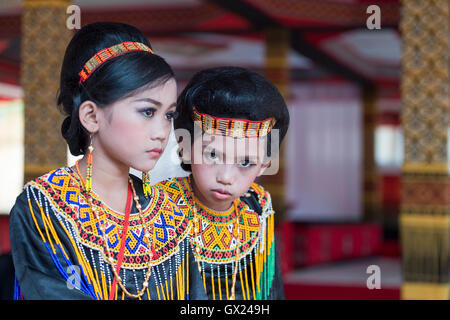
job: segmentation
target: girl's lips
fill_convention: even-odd
[[[225,200],[231,198],[231,194],[228,191],[219,189],[213,189],[212,192],[213,196],[219,200]]]
[[[163,150],[160,148],[155,148],[153,149],[152,149],[148,151],[147,152],[151,158],[156,158],[160,156]]]

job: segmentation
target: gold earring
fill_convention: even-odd
[[[152,192],[151,187],[150,180],[150,176],[149,172],[143,172],[142,174],[142,178],[143,188],[144,194],[147,198],[150,197]]]
[[[87,163],[86,182],[85,187],[87,192],[90,192],[92,189],[92,178],[93,158],[93,152],[94,148],[92,144],[92,135],[90,135],[90,144],[88,148],[89,154],[88,152]]]

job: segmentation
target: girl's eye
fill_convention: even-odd
[[[142,115],[148,118],[154,117],[153,116],[156,111],[156,109],[152,108],[147,108],[145,109],[140,111]]]
[[[171,111],[167,113],[166,112],[165,119],[170,121],[177,118],[178,116],[178,112],[176,111]]]

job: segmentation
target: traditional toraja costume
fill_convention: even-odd
[[[284,293],[278,256],[275,244],[274,217],[270,194],[260,185],[253,183],[248,193],[239,199],[234,201],[232,207],[224,212],[215,211],[203,205],[194,195],[190,176],[182,178],[173,178],[159,183],[158,186],[162,186],[177,205],[189,218],[192,225],[189,241],[197,262],[197,267],[202,274],[203,288],[208,295],[209,299],[231,300],[236,299],[245,300],[258,299],[284,299]],[[261,121],[251,121],[243,119],[224,119],[200,113],[194,108],[194,122],[201,127],[203,132],[213,135],[231,136],[236,138],[255,137],[263,137],[271,130],[275,122],[272,118]]]
[[[88,147],[86,180],[84,181],[77,165],[77,172],[67,167],[50,172],[28,183],[17,199],[10,216],[10,236],[13,260],[16,272],[16,289],[15,298],[36,299],[126,299],[130,298],[149,299],[207,299],[205,292],[190,284],[202,281],[193,260],[188,238],[190,225],[187,215],[178,209],[161,187],[151,187],[148,174],[143,173],[143,181],[130,175],[125,213],[119,213],[109,208],[92,190],[93,148],[92,144]],[[145,44],[127,41],[101,50],[88,60],[80,72],[79,87],[105,62],[129,52],[142,51],[153,53]]]
[[[27,184],[12,210],[10,218],[10,235],[17,282],[16,298],[35,299],[130,299],[120,285],[116,285],[113,265],[121,281],[129,293],[136,294],[144,288],[142,299],[206,299],[206,294],[191,283],[202,283],[194,261],[187,236],[190,231],[188,216],[180,210],[160,187],[152,187],[152,198],[143,197],[142,180],[132,176],[131,185],[140,201],[131,204],[129,215],[116,212],[106,206],[96,195],[92,193],[92,206],[99,214],[99,220],[94,214],[82,185],[82,181],[74,171],[65,167],[42,176]],[[104,239],[105,234],[109,252],[105,252]],[[138,202],[142,208],[142,216],[136,208]]]
[[[256,299],[284,299],[284,293],[279,262],[276,251],[274,229],[274,214],[271,203],[270,194],[259,185],[252,183],[250,197],[237,200],[231,208],[223,213],[209,209],[196,199],[191,186],[191,176],[180,178],[175,178],[161,182],[157,185],[163,187],[181,210],[188,215],[192,225],[189,241],[197,262],[197,267],[202,275],[202,286],[210,299],[233,300],[233,290],[235,299],[247,300]]]

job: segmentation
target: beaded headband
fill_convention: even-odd
[[[235,138],[254,138],[266,136],[272,129],[276,121],[274,118],[270,118],[260,121],[254,121],[243,119],[225,118],[221,118],[198,112],[194,106],[193,111],[193,118],[194,122],[201,121],[202,131],[212,135],[216,135],[229,136]]]
[[[91,58],[87,61],[79,73],[80,78],[79,85],[87,80],[93,72],[105,62],[111,59],[124,54],[135,51],[146,51],[152,53],[154,52],[146,45],[142,43],[138,42],[127,41],[107,48],[103,49],[98,52]]]

